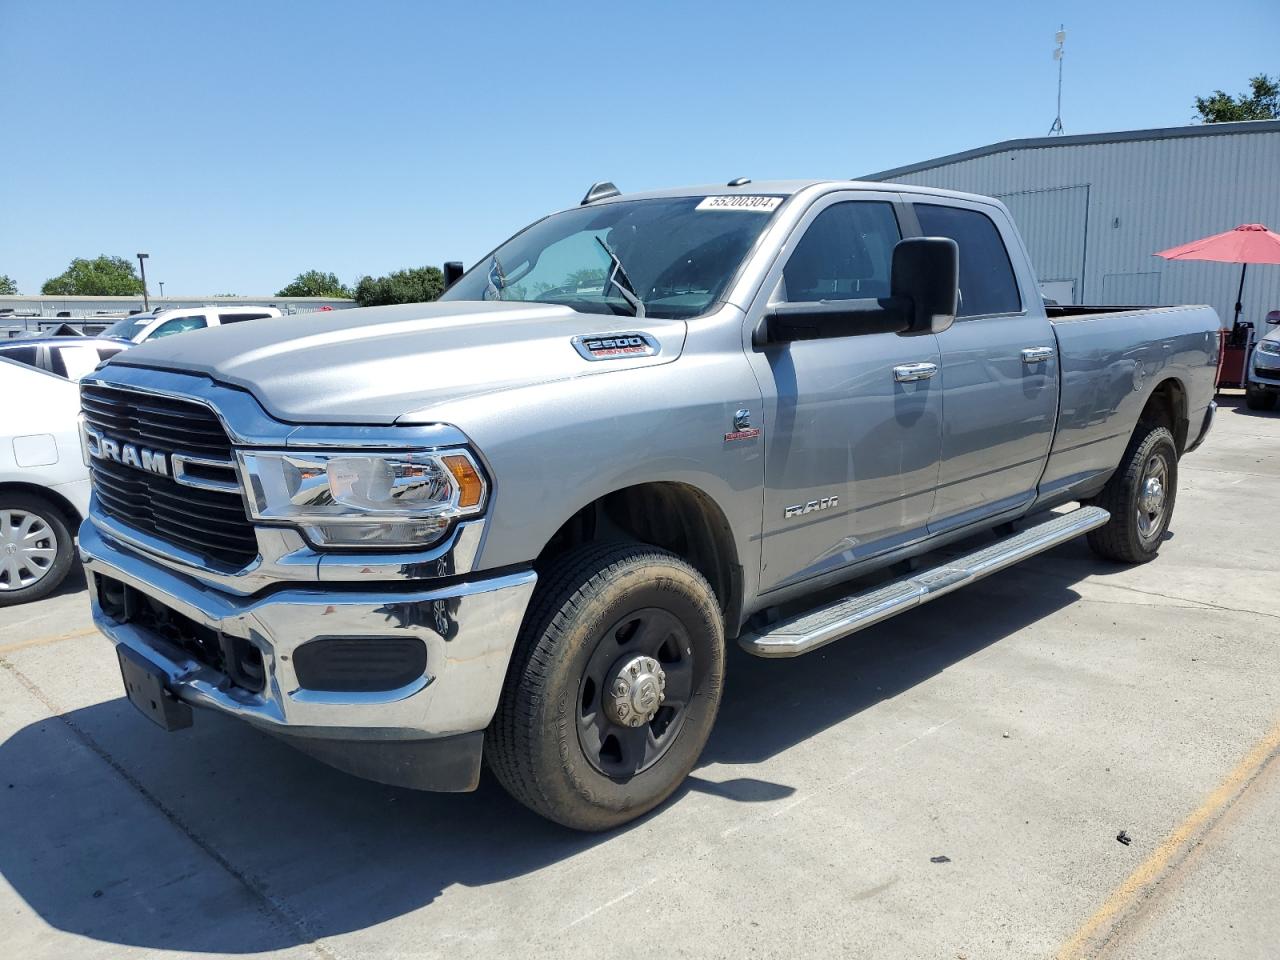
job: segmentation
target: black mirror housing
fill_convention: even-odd
[[[908,336],[944,332],[954,322],[958,297],[958,246],[950,238],[928,237],[903,239],[893,247],[889,298],[859,299],[774,304],[753,338],[756,344],[842,337],[881,333],[895,333]]]
[[[958,247],[953,239],[940,237],[920,237],[900,240],[893,249],[891,273],[891,298],[910,304],[910,323],[905,333],[911,335],[942,333],[952,325],[957,310],[958,290]]]
[[[450,261],[444,263],[443,268],[444,288],[447,290],[462,277],[465,272],[465,268],[463,263],[459,261]]]
[[[904,333],[908,330],[910,305],[886,299],[859,299],[775,304],[769,311],[762,331],[757,333],[757,342],[761,332],[767,342],[791,342],[801,340],[827,339],[879,333]]]

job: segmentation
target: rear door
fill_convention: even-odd
[[[925,535],[937,477],[941,432],[941,393],[935,378],[939,362],[937,337],[879,333],[838,338],[770,344],[748,354],[764,394],[765,489],[761,581],[763,591],[822,575]],[[892,248],[903,235],[903,208],[898,194],[858,192],[832,194],[817,201],[788,240],[761,290],[771,292],[754,303],[747,323],[753,329],[770,302],[805,302],[888,297]]]
[[[922,235],[953,238],[959,247],[959,302],[955,324],[939,336],[943,407],[942,448],[938,487],[929,524],[930,533],[938,533],[1025,505],[1033,499],[1051,444],[1057,409],[1059,368],[1054,332],[1031,282],[1020,284],[1010,252],[1025,264],[1025,255],[1011,221],[998,206],[948,199],[912,204]]]

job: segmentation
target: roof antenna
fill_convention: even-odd
[[[1057,114],[1048,132],[1049,136],[1064,135],[1064,130],[1061,117],[1062,75],[1064,52],[1064,45],[1066,34],[1062,24],[1055,35],[1056,47],[1053,52],[1053,59],[1058,63],[1057,110]]]

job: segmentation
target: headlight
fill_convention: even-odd
[[[1259,352],[1271,355],[1280,355],[1280,341],[1262,340],[1257,343],[1256,347]]]
[[[483,512],[488,488],[471,455],[462,449],[438,452],[369,453],[359,452],[316,453],[239,451],[238,457],[249,506],[255,520],[294,523],[317,545],[348,547],[423,547],[441,538],[453,520]]]

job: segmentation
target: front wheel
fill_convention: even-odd
[[[486,735],[485,758],[497,778],[514,798],[550,820],[581,830],[604,830],[624,823],[659,805],[683,782],[704,748],[718,709],[724,674],[723,623],[716,597],[704,578],[689,564],[665,550],[641,544],[617,543],[583,547],[557,562],[555,571],[538,588],[515,647],[497,710]]]
[[[62,513],[53,504],[41,497],[24,493],[2,493],[0,497],[0,607],[41,599],[51,593],[63,582],[73,563],[73,546],[72,537]]]
[[[1145,563],[1153,559],[1168,528],[1176,497],[1178,464],[1177,449],[1170,431],[1162,426],[1148,427],[1142,425],[1131,440],[1119,468],[1093,503],[1106,509],[1112,514],[1108,523],[1088,534],[1088,543],[1095,553],[1106,559],[1129,564]]]

